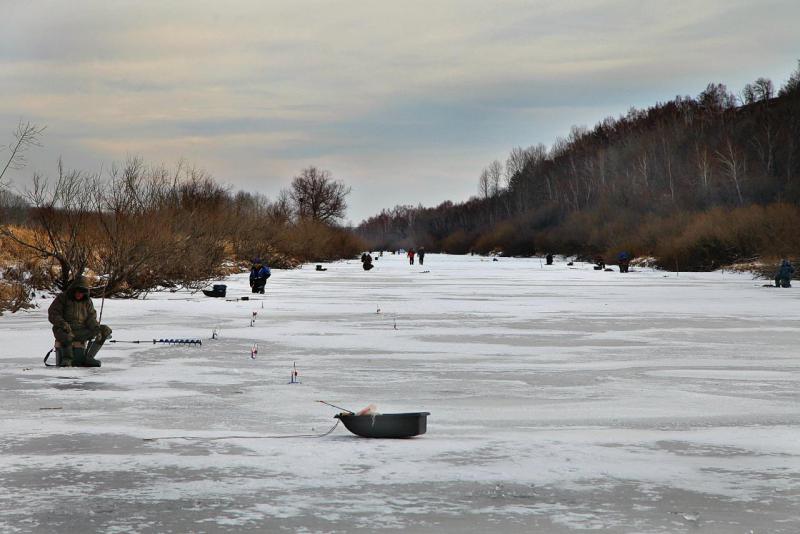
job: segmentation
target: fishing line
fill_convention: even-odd
[[[322,434],[306,434],[284,435],[263,435],[259,436],[245,435],[233,435],[212,437],[196,436],[172,436],[148,438],[143,438],[143,441],[152,441],[178,439],[204,441],[212,441],[234,439],[278,439],[301,438],[321,438],[329,435],[338,427],[339,421],[338,418],[336,422],[328,431]]]

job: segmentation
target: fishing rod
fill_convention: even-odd
[[[351,410],[334,405],[325,401],[319,400],[317,402],[333,407],[353,415],[356,413]]]
[[[169,344],[192,345],[202,345],[202,340],[199,339],[163,338],[162,339],[142,340],[118,340],[112,339],[107,341],[110,343],[121,343],[144,344],[152,343],[153,344]]]
[[[103,288],[103,292],[102,295],[100,312],[99,317],[97,321],[98,325],[102,323],[102,318],[103,314],[104,304],[108,283],[108,279],[106,279],[106,282]]]

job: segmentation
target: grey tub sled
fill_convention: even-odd
[[[341,413],[334,416],[340,420],[350,432],[359,436],[369,438],[408,438],[423,434],[427,431],[427,417],[430,412],[417,412],[415,413],[383,414],[377,415],[364,415],[360,416],[352,414]]]

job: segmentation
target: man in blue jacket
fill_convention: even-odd
[[[623,251],[618,254],[618,264],[620,273],[629,273],[629,267],[631,259],[631,255],[627,251]]]
[[[269,267],[263,264],[261,258],[257,258],[252,261],[252,264],[249,280],[252,293],[257,293],[264,294],[267,280],[271,275]]]
[[[783,259],[781,265],[775,278],[775,287],[782,287],[786,288],[791,287],[791,279],[795,271],[795,269],[791,263],[788,259]]]

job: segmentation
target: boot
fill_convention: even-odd
[[[73,367],[74,356],[71,342],[66,344],[57,350],[57,365],[61,367]]]
[[[101,367],[101,361],[93,358],[87,358],[84,363],[82,367]]]
[[[86,349],[84,363],[83,361],[83,366],[88,367],[101,367],[101,361],[94,358],[102,347],[106,339],[105,337],[100,336],[94,340],[90,342],[89,347]]]
[[[86,359],[86,345],[79,347],[73,347],[73,356],[72,367],[84,367]]]

